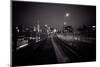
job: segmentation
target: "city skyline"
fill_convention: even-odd
[[[83,25],[96,25],[96,17],[95,19],[96,15],[96,9],[95,11],[96,7],[94,6],[85,6],[77,5],[61,4],[54,4],[46,3],[30,2],[19,2],[14,1],[13,6],[14,6],[13,9],[13,13],[12,17],[13,19],[14,25],[23,24],[26,26],[29,25],[35,26],[34,25],[38,24],[37,22],[39,21],[40,22],[38,23],[42,26],[42,25],[46,25],[45,24],[54,26],[54,27],[59,29],[60,28],[63,26],[64,22],[68,23],[66,24],[71,26],[75,29],[77,29],[77,28],[82,26]]]

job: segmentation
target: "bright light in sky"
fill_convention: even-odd
[[[69,15],[69,13],[66,13],[66,17],[70,16]]]

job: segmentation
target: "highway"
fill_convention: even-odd
[[[37,43],[30,43],[29,45],[18,50],[13,54],[13,58],[12,59],[13,65],[18,66],[32,65],[36,65],[49,64],[65,63],[78,62],[83,61],[84,57],[83,55],[82,57],[82,54],[70,46],[68,46],[70,45],[66,43],[55,35],[50,35],[49,37]]]

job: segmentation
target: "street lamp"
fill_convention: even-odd
[[[65,20],[64,25],[66,25],[66,18],[69,17],[69,13],[66,13],[65,15],[64,22]]]
[[[66,17],[70,16],[69,15],[69,13],[66,13]]]

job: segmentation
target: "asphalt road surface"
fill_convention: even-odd
[[[36,65],[49,64],[64,63],[78,62],[82,61],[82,56],[76,51],[71,47],[70,46],[66,44],[56,36],[54,35],[52,35],[47,38],[43,40],[36,44],[32,43],[27,46],[20,49],[13,53],[12,64],[15,66],[21,66],[32,65]]]

